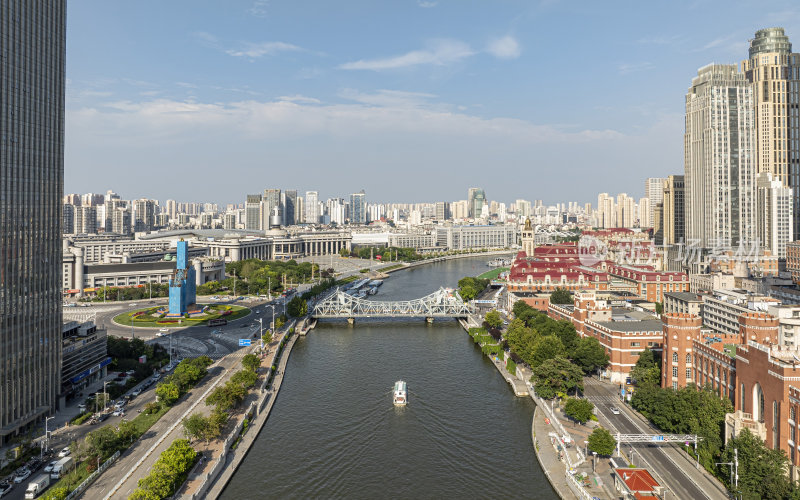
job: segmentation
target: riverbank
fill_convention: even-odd
[[[290,338],[281,353],[271,387],[267,389],[268,375],[261,387],[262,396],[252,403],[249,409],[254,411],[256,416],[248,424],[247,430],[238,442],[233,441],[238,436],[244,427],[242,420],[225,442],[224,451],[208,474],[207,479],[195,488],[187,485],[185,494],[180,497],[193,499],[202,498],[214,499],[218,498],[257,438],[268,418],[278,394],[283,380],[286,364],[299,334],[295,333]],[[261,364],[269,369],[275,364],[274,353],[272,358],[265,358],[266,362]],[[235,450],[230,448],[232,444],[236,444]]]
[[[403,263],[404,266],[385,270],[379,268],[375,271],[388,274],[421,266],[427,264],[443,262],[464,258],[471,258],[485,256],[514,254],[515,250],[493,250],[491,251],[452,255],[437,257],[411,263]]]

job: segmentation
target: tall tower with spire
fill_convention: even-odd
[[[535,244],[535,232],[532,227],[531,223],[530,218],[526,218],[525,224],[523,229],[521,232],[521,239],[522,249],[528,257],[533,257],[534,255],[536,245]]]

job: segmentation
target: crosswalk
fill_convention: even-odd
[[[615,403],[619,402],[619,398],[615,396],[599,396],[591,395],[586,398],[593,403]]]

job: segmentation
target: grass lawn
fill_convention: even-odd
[[[404,267],[406,266],[403,264],[394,264],[385,267],[379,268],[376,270],[379,272],[384,272]]]
[[[509,267],[503,267],[499,268],[496,268],[486,272],[478,276],[477,278],[482,279],[496,279],[501,273],[509,270]]]
[[[181,318],[181,324],[177,323],[177,318],[173,322],[166,318],[162,319],[152,315],[159,307],[139,309],[135,311],[122,313],[114,317],[114,322],[126,326],[130,326],[132,321],[135,327],[147,327],[151,328],[172,327],[181,327],[203,325],[210,319],[223,318],[227,319],[229,322],[246,316],[251,312],[250,308],[234,305],[224,305],[214,304],[209,307],[214,311],[204,316],[197,318]],[[231,314],[222,317],[223,308],[230,308]],[[140,312],[145,312],[137,319],[133,320],[132,315]]]

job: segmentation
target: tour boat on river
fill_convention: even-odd
[[[405,382],[401,380],[396,382],[394,386],[394,395],[393,399],[394,405],[398,406],[402,406],[407,404],[407,386]]]

